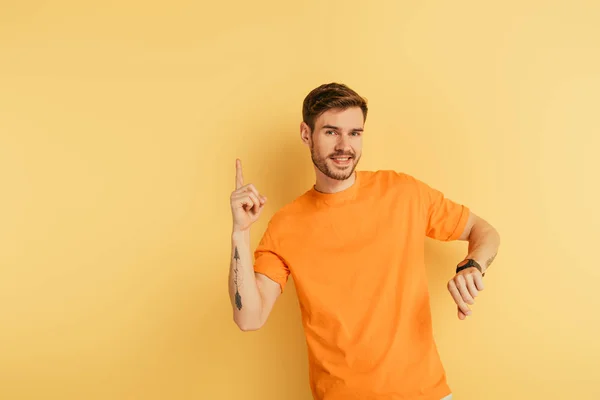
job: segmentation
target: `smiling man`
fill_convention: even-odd
[[[458,318],[462,320],[472,314],[469,306],[484,287],[483,276],[498,252],[500,239],[496,230],[467,207],[448,199],[439,191],[408,174],[391,170],[361,171],[356,169],[362,153],[362,139],[368,110],[366,100],[345,85],[332,83],[320,86],[309,93],[303,103],[303,120],[300,126],[301,141],[310,149],[316,177],[315,185],[274,214],[254,254],[254,263],[250,246],[250,227],[259,217],[267,200],[253,184],[244,184],[241,163],[236,159],[236,187],[230,197],[233,225],[229,288],[234,320],[241,330],[256,330],[263,326],[291,274],[295,282],[308,349],[310,386],[315,400],[431,400],[450,399],[452,394],[433,338],[429,296],[424,261],[424,245],[426,236],[442,241],[468,240],[468,254],[453,269],[447,288],[457,307]]]

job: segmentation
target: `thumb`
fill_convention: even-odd
[[[466,315],[461,311],[459,307],[457,307],[458,313],[458,317],[460,320],[464,320],[466,317]]]

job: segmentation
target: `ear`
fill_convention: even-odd
[[[308,146],[310,146],[311,141],[312,139],[310,127],[304,122],[301,122],[300,127],[301,139],[304,144]]]

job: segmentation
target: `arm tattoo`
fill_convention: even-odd
[[[490,258],[488,259],[486,264],[487,264],[488,267],[494,260],[497,255],[496,253],[495,255],[494,255]]]
[[[234,258],[236,262],[236,263],[234,271],[234,283],[236,288],[235,299],[235,303],[238,310],[241,310],[242,306],[242,301],[241,296],[239,292],[239,286],[240,280],[238,274],[239,270],[238,267],[238,263],[240,258],[237,247],[236,245],[235,249]]]

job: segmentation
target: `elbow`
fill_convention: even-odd
[[[484,224],[478,231],[480,235],[486,237],[487,240],[491,239],[492,240],[499,246],[500,242],[500,235],[497,229],[489,223],[485,222],[485,226]]]
[[[492,226],[493,233],[498,247],[500,245],[501,241],[500,235],[498,231],[493,227]]]
[[[234,316],[234,321],[239,329],[243,332],[247,332],[256,331],[260,329],[264,325],[261,321],[257,320],[246,319],[236,318]]]
[[[262,327],[259,325],[238,325],[240,331],[245,332],[250,332],[259,330]]]

